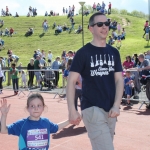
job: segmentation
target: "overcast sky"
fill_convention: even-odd
[[[52,10],[55,12],[62,14],[62,9],[63,7],[67,8],[70,6],[75,5],[75,8],[76,12],[80,9],[80,5],[78,0],[52,0],[54,1],[46,0],[0,0],[0,8],[5,10],[6,6],[8,6],[9,10],[12,14],[13,15],[15,15],[15,12],[18,12],[19,15],[23,15],[25,16],[27,14],[29,6],[36,7],[38,15],[44,15],[46,11],[50,12],[48,11]],[[129,11],[130,12],[134,10],[141,11],[147,14],[148,14],[148,0],[108,0],[104,0],[104,1],[107,7],[109,2],[110,1],[112,4],[112,8],[125,9]],[[80,0],[86,2],[85,4],[88,5],[93,5],[94,1],[96,3],[102,3],[102,0],[93,0],[95,1],[87,0]]]

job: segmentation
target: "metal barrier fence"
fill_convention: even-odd
[[[48,68],[37,70],[27,70],[27,67],[18,68],[16,67],[18,70],[19,74],[18,76],[20,77],[19,80],[22,80],[22,73],[21,73],[23,70],[28,72],[28,74],[26,74],[26,82],[25,80],[27,87],[25,88],[21,88],[19,85],[18,90],[18,96],[22,93],[24,94],[23,90],[28,90],[29,92],[28,96],[33,92],[43,92],[54,93],[56,94],[54,98],[58,95],[66,93],[65,92],[65,86],[66,82],[64,81],[67,79],[63,78],[63,75],[60,69],[52,69],[48,67]],[[5,77],[5,82],[7,82],[7,86],[4,87],[4,89],[12,88],[11,86],[10,88],[11,82],[11,78],[10,69],[8,68],[3,68],[3,70]],[[39,75],[40,77],[40,86],[38,87],[36,87],[32,85],[32,87],[28,87],[30,80],[30,76],[32,73],[33,77],[34,78]],[[59,78],[61,82],[62,80],[61,84],[59,84],[62,87],[60,88],[56,88],[56,84],[58,84],[58,83]],[[33,79],[32,82],[34,82]],[[21,84],[23,84],[22,82]]]

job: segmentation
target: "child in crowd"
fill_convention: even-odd
[[[130,71],[126,71],[126,76],[124,80],[125,92],[125,93],[127,96],[127,106],[132,106],[131,102],[130,104],[130,99],[132,95],[132,88],[134,87],[134,83],[132,82],[134,82],[132,76],[131,78],[131,74]]]
[[[121,47],[121,39],[120,35],[118,35],[117,40],[116,46],[117,48]]]
[[[18,69],[16,68],[16,64],[13,63],[11,66],[10,71],[11,76],[13,85],[14,94],[17,95],[18,93]]]
[[[25,76],[27,76],[24,70],[23,69],[21,73],[22,83],[22,87],[26,88],[27,82],[27,77]]]
[[[10,125],[6,126],[6,121],[7,117],[10,107],[11,106],[7,104],[7,100],[5,98],[2,102],[1,100],[1,105],[0,109],[1,113],[1,133],[4,134],[15,135],[19,137],[19,141],[18,146],[19,146],[19,150],[38,150],[48,150],[50,145],[50,134],[55,133],[68,125],[69,125],[69,121],[67,120],[56,124],[50,121],[49,119],[41,117],[42,112],[43,114],[44,109],[46,106],[43,98],[41,94],[35,93],[37,94],[33,94],[28,97],[27,102],[26,108],[29,113],[29,117],[24,119],[22,119]]]

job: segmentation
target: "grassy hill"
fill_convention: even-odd
[[[70,21],[66,16],[62,16],[46,17],[39,16],[35,17],[21,17],[17,18],[11,17],[1,17],[1,19],[3,19],[5,23],[3,27],[0,29],[4,30],[7,26],[7,28],[13,27],[16,33],[13,37],[9,37],[5,36],[1,38],[5,41],[5,50],[0,51],[0,56],[7,56],[6,54],[8,49],[12,49],[14,53],[15,54],[19,56],[20,56],[20,62],[22,62],[23,66],[26,66],[30,59],[33,55],[33,51],[38,49],[44,49],[47,53],[50,49],[54,55],[54,57],[59,56],[63,50],[70,50],[77,51],[82,45],[82,34],[76,34],[73,32],[69,35],[68,32],[64,32],[58,35],[54,35],[54,29],[52,29],[52,25],[54,21],[55,21],[58,26],[58,24],[63,25],[65,22],[69,27],[70,25]],[[142,38],[143,32],[143,25],[145,21],[145,19],[130,16],[118,15],[110,15],[109,18],[114,19],[121,23],[122,23],[122,18],[123,18],[128,21],[129,19],[130,23],[130,25],[125,26],[126,32],[126,40],[122,41],[122,46],[120,50],[119,49],[121,56],[122,61],[124,61],[126,55],[132,55],[135,53],[139,53],[144,52],[148,50],[149,46],[147,46],[147,42]],[[88,24],[88,20],[90,16],[84,16],[84,35],[85,43],[90,42],[92,37],[90,32],[89,32],[87,28]],[[43,19],[47,19],[50,26],[49,30],[45,35],[41,37],[41,36],[43,32],[42,26]],[[33,35],[29,37],[24,37],[25,33],[29,27],[33,27],[34,29],[34,33]],[[81,24],[82,17],[80,15],[74,17],[75,23],[75,29],[77,29],[79,24]],[[110,33],[111,35],[111,30]]]

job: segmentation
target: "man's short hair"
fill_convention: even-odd
[[[89,26],[92,26],[95,22],[94,23],[94,18],[97,16],[106,16],[104,14],[100,12],[97,12],[95,13],[90,17],[89,22]]]
[[[70,51],[67,52],[73,55],[73,51],[70,50]]]
[[[139,54],[141,55],[137,56],[144,59],[145,58],[144,54]]]

